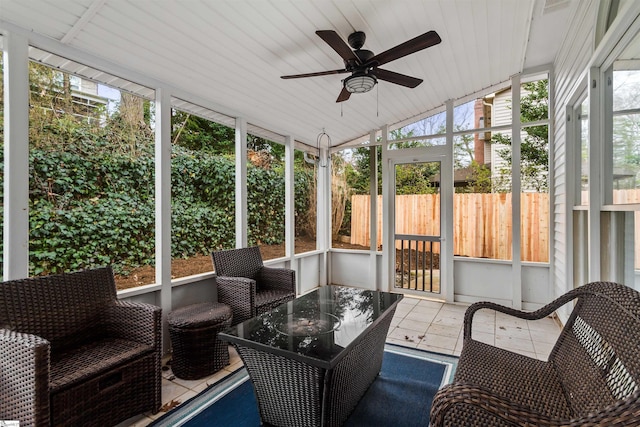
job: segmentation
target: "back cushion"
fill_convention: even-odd
[[[215,252],[212,255],[215,268],[216,274],[220,276],[237,277],[243,277],[255,280],[259,280],[259,272],[263,266],[261,255],[258,247],[250,247],[248,248],[235,249]]]
[[[97,327],[100,322],[101,314],[105,307],[115,301],[116,291],[112,270],[109,267],[72,273],[31,278],[4,282],[0,284],[0,327],[6,328],[25,333],[33,334],[49,340],[54,351],[62,347],[72,346],[94,338],[102,333],[102,328]]]
[[[567,324],[558,342],[553,360],[565,388],[570,405],[576,416],[583,416],[627,397],[637,390],[640,383],[640,361],[637,353],[640,343],[640,324],[637,318],[623,307],[601,296],[589,295],[581,299],[574,310],[575,320]]]

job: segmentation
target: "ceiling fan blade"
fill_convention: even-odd
[[[332,70],[319,72],[290,75],[281,76],[282,79],[291,79],[298,78],[311,77],[328,75],[345,73],[348,72],[346,69],[340,69],[338,70]]]
[[[351,94],[345,87],[343,87],[336,101],[336,103],[345,101],[349,99]]]
[[[430,31],[424,34],[423,34],[372,57],[365,65],[370,66],[378,66],[403,57],[416,52],[438,44],[442,41],[439,35],[434,31]]]
[[[355,61],[356,64],[360,65],[361,63],[360,59],[356,56],[349,46],[344,41],[335,31],[331,30],[319,30],[315,33],[321,38],[331,47],[346,61]]]
[[[421,79],[398,73],[378,68],[373,71],[373,73],[378,79],[411,88],[415,88],[424,81]]]

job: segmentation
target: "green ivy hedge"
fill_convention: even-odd
[[[124,274],[136,267],[153,263],[155,255],[154,157],[152,152],[144,152],[135,158],[103,148],[92,151],[71,143],[64,151],[53,151],[34,148],[30,150],[29,216],[30,228],[30,275],[62,272],[111,264],[117,272]],[[235,164],[232,158],[174,146],[172,153],[172,258],[186,258],[199,254],[206,254],[215,248],[233,247],[235,243]],[[281,169],[263,169],[249,165],[247,174],[249,238],[251,244],[278,244],[284,241],[284,216],[285,190],[284,175]],[[308,209],[308,189],[313,175],[311,171],[302,168],[295,173],[296,217],[304,217]]]

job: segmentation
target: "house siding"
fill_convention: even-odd
[[[496,93],[493,101],[492,120],[491,126],[499,126],[508,125],[512,123],[511,102],[511,90],[509,89]],[[491,144],[491,153],[492,179],[495,183],[498,181],[503,169],[510,167],[505,159],[499,155],[499,151],[510,148],[508,146],[501,144]],[[499,133],[507,137],[511,138],[511,131],[503,131]]]
[[[566,108],[571,106],[570,101],[587,70],[594,51],[594,40],[599,1],[581,1],[576,3],[576,9],[560,50],[554,63],[555,83],[554,135],[553,158],[554,173],[553,204],[553,250],[552,254],[554,267],[552,275],[554,297],[558,297],[573,288],[569,274],[574,262],[569,257],[571,252],[569,247],[572,239],[571,220],[573,200],[568,200],[568,187],[573,180],[568,174],[573,172],[568,170],[567,157],[573,154],[571,142],[567,140],[567,131]],[[558,313],[562,321],[567,319],[568,313],[566,309]]]

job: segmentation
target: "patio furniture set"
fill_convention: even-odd
[[[229,363],[228,344],[218,339],[218,334],[233,324],[237,324],[295,298],[295,274],[294,270],[271,268],[264,266],[258,246],[246,248],[212,252],[212,259],[216,273],[216,283],[219,302],[205,302],[186,306],[173,311],[168,316],[169,331],[172,345],[172,371],[177,377],[185,379],[196,379],[205,377],[219,370]]]
[[[176,309],[167,315],[173,350],[173,371],[179,378],[196,379],[217,371],[229,362],[228,341],[236,347],[253,382],[262,423],[287,426],[339,426],[344,422],[380,371],[387,332],[401,294],[327,285],[295,299],[295,272],[263,266],[258,247],[212,253],[217,275],[218,301],[200,303]],[[487,302],[473,304],[464,313],[464,343],[453,383],[442,388],[435,396],[431,411],[431,426],[525,426],[640,425],[640,293],[622,284],[599,282],[578,287],[537,311],[525,312]],[[153,305],[118,301],[113,273],[110,267],[79,272],[0,282],[0,420],[19,420],[21,426],[73,425],[113,425],[144,412],[158,413],[161,402],[161,309]],[[539,361],[473,339],[473,316],[480,310],[493,310],[530,321],[545,317],[573,301],[573,310],[547,361]]]

